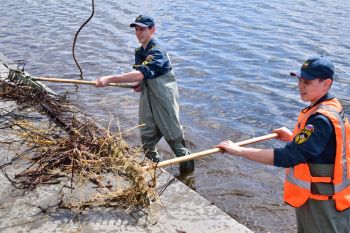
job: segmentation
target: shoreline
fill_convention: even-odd
[[[221,232],[253,232],[243,225],[242,225],[207,200],[162,169],[161,173],[157,180],[157,190],[162,190],[166,185],[166,188],[160,197],[160,202],[154,202],[148,207],[133,216],[125,211],[117,209],[97,208],[85,210],[78,214],[73,214],[69,211],[59,209],[53,212],[42,213],[39,207],[44,205],[49,206],[57,200],[57,193],[58,185],[53,185],[43,186],[33,191],[30,191],[23,196],[18,196],[13,192],[11,183],[0,173],[0,179],[3,184],[0,188],[0,194],[2,197],[0,204],[0,215],[2,220],[0,224],[0,228],[1,232],[11,232],[15,231],[32,232],[51,232],[58,231],[70,232],[78,230],[82,232],[122,232],[126,231],[133,232],[206,232],[210,231]],[[17,109],[17,104],[13,101],[6,101],[0,100],[0,109],[13,110]],[[0,160],[2,162],[13,156],[13,151],[7,150],[4,147],[0,147],[0,151],[3,156]],[[40,124],[49,124],[48,117],[34,112],[30,112],[36,117],[40,118]],[[3,78],[7,68],[0,64],[0,73]],[[11,135],[10,130],[2,134],[13,139],[17,135]],[[0,60],[10,62],[4,55],[0,54]],[[168,185],[169,180],[173,181]],[[16,172],[12,170],[10,174]]]

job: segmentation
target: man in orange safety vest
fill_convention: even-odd
[[[299,72],[292,72],[291,75],[297,77],[300,95],[302,100],[312,104],[301,111],[293,133],[285,127],[274,130],[278,135],[278,139],[289,143],[283,148],[263,149],[246,148],[235,145],[232,141],[221,142],[217,147],[222,149],[227,153],[262,163],[287,168],[284,189],[284,201],[296,209],[298,233],[350,233],[350,126],[340,102],[328,93],[333,82],[334,66],[330,59],[325,56],[315,56],[305,60]]]

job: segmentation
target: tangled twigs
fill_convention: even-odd
[[[83,186],[90,182],[97,185],[98,193],[92,197],[85,200],[80,200],[76,203],[69,203],[63,202],[60,207],[69,208],[77,208],[97,206],[121,206],[128,208],[141,205],[144,206],[150,204],[151,201],[156,198],[156,193],[153,189],[155,184],[155,180],[148,182],[150,178],[153,178],[152,174],[147,175],[135,158],[133,154],[137,154],[136,150],[129,147],[119,138],[114,135],[87,137],[74,134],[70,134],[65,138],[56,139],[54,143],[44,146],[36,144],[36,141],[41,141],[41,138],[31,138],[29,143],[37,146],[35,154],[31,160],[31,166],[15,176],[17,187],[27,189],[34,189],[40,185],[58,183],[61,178],[68,178],[74,181],[74,186],[79,187]],[[119,185],[116,179],[120,180]]]
[[[99,128],[88,116],[80,112],[70,105],[65,98],[51,95],[34,85],[29,85],[28,77],[20,72],[12,73],[10,82],[3,83],[3,91],[0,97],[15,100],[23,107],[35,107],[39,110],[45,110],[64,127],[66,131],[58,130],[54,127],[45,128],[35,122],[35,118],[19,119],[12,119],[10,114],[0,116],[2,121],[8,121],[7,125],[17,132],[18,137],[20,137],[31,152],[23,157],[15,157],[16,161],[25,159],[26,163],[15,176],[5,175],[17,189],[33,190],[42,185],[60,184],[64,187],[70,187],[70,192],[61,192],[58,206],[62,208],[80,209],[97,206],[116,207],[128,209],[148,205],[158,197],[155,190],[156,178],[154,171],[146,171],[142,168],[139,148],[130,148],[123,140],[120,133],[113,134],[108,130]],[[4,168],[13,165],[13,161],[0,165],[5,173]],[[67,185],[68,181],[72,184]]]

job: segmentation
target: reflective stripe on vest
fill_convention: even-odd
[[[287,181],[288,181],[302,188],[309,190],[311,190],[311,182],[305,181],[298,179],[295,177],[294,176],[294,167],[290,167],[292,168],[289,168],[289,172],[287,172],[286,177]]]
[[[308,118],[313,114],[318,113],[325,115],[326,117],[330,119],[334,127],[336,139],[336,155],[334,167],[334,174],[333,181],[331,177],[312,177],[308,165],[303,163],[287,169],[285,183],[285,202],[295,207],[298,207],[305,203],[309,198],[319,200],[324,200],[335,199],[337,210],[343,210],[350,207],[350,191],[349,164],[350,163],[349,146],[350,125],[347,119],[344,115],[341,104],[335,99],[325,101],[318,105],[312,108],[306,113],[301,112],[299,116],[298,121],[293,133],[293,138],[302,129],[304,128]],[[332,196],[313,194],[311,192],[311,184],[320,182],[323,183],[332,183],[334,188],[334,195]],[[298,176],[296,172],[300,175]]]

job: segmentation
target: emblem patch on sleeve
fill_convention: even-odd
[[[152,61],[153,60],[153,56],[152,55],[148,55],[145,60],[145,61],[142,62],[142,65],[146,65]]]
[[[306,125],[302,131],[298,134],[297,135],[295,138],[295,143],[300,144],[301,144],[307,141],[311,135],[314,131],[314,126],[310,124],[308,125]]]

